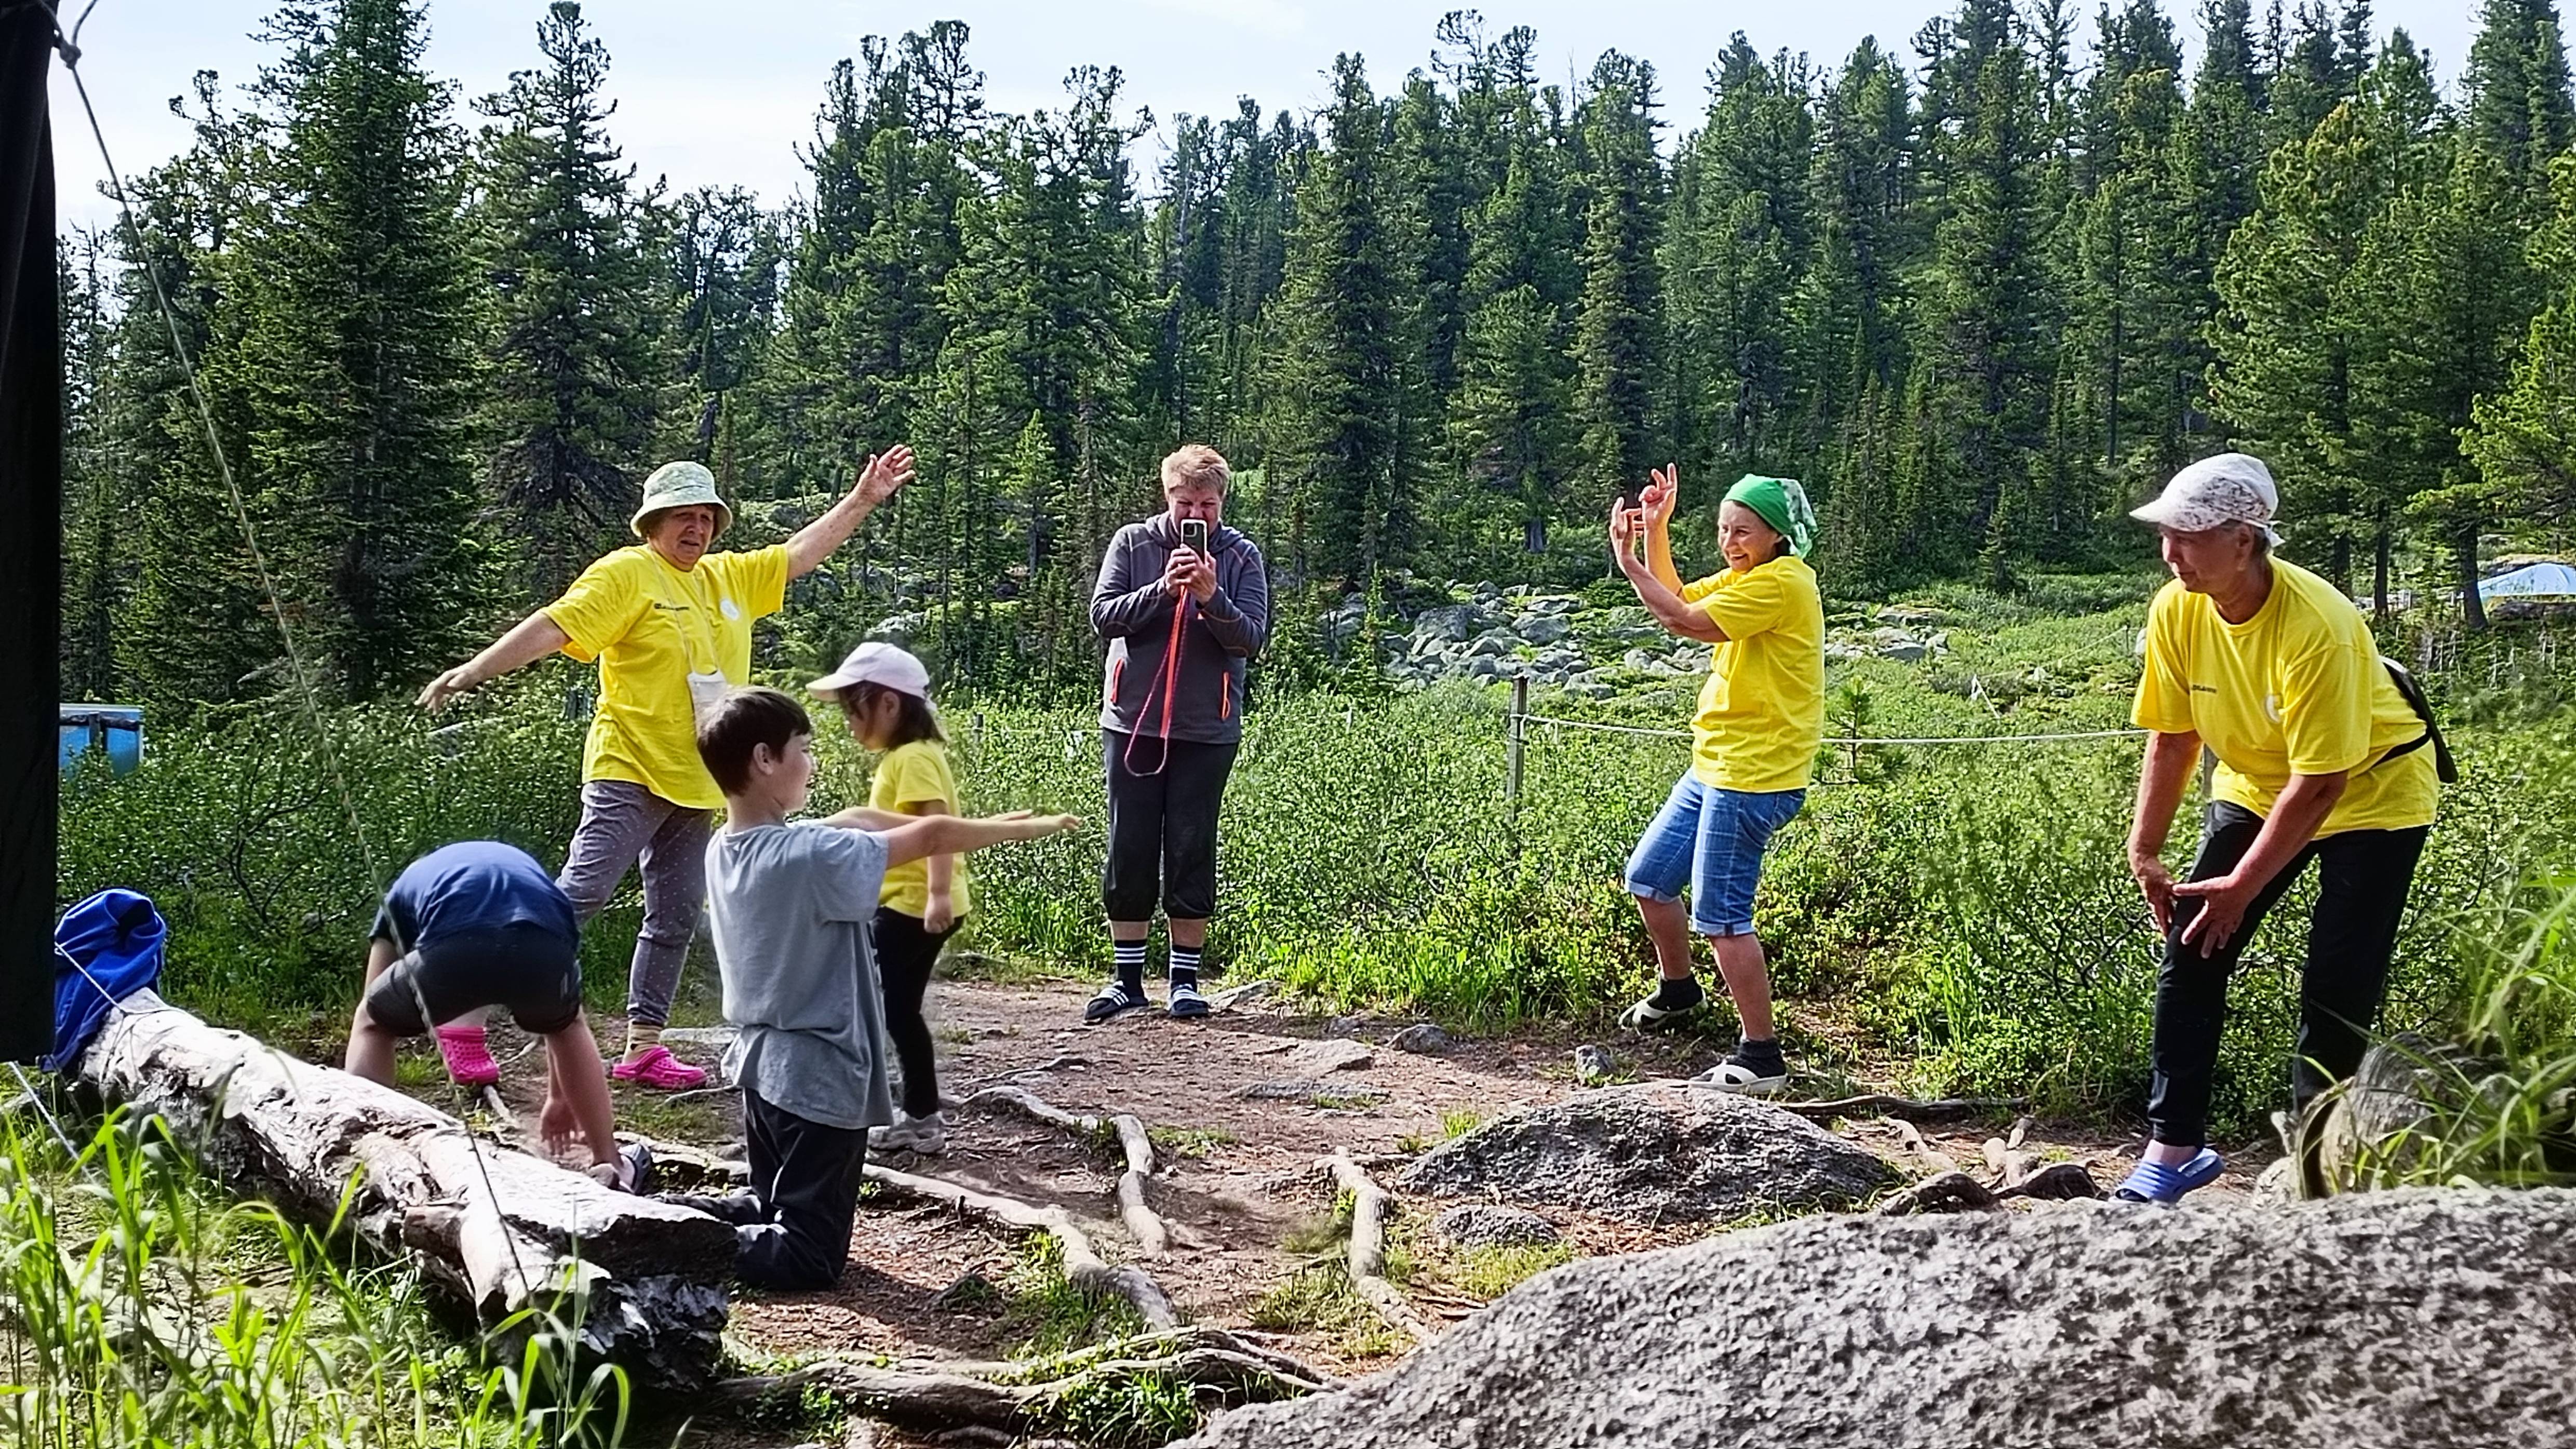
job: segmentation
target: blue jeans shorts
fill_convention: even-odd
[[[1797,814],[1803,803],[1805,790],[1753,793],[1709,787],[1685,772],[1636,847],[1626,867],[1626,890],[1634,895],[1664,902],[1677,901],[1687,883],[1692,900],[1692,930],[1706,936],[1736,936],[1752,931],[1752,908],[1763,855],[1773,834]]]

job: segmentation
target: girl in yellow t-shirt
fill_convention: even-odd
[[[966,872],[956,855],[941,855],[887,869],[872,930],[873,950],[881,983],[887,1030],[901,1067],[902,1099],[896,1123],[870,1128],[870,1148],[939,1155],[946,1147],[932,1035],[922,1008],[940,950],[961,924],[970,905]],[[889,643],[863,643],[831,674],[810,683],[809,688],[840,703],[852,735],[865,749],[882,754],[874,773],[866,812],[855,812],[869,828],[890,828],[910,817],[960,814],[955,777],[929,695],[927,670],[914,655]]]

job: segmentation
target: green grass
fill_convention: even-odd
[[[574,1330],[559,1320],[526,1314],[497,1330],[492,1353],[434,1330],[410,1272],[352,1258],[342,1236],[299,1228],[262,1203],[231,1203],[199,1180],[161,1124],[114,1116],[71,1151],[15,1114],[0,1125],[0,1369],[13,1387],[0,1393],[0,1442],[32,1449],[222,1449],[243,1445],[363,1445],[421,1449],[602,1449],[628,1441],[627,1386],[620,1372],[576,1367]]]
[[[1403,1351],[1411,1341],[1388,1323],[1355,1290],[1339,1265],[1320,1264],[1302,1269],[1267,1292],[1251,1307],[1248,1317],[1253,1327],[1264,1332],[1321,1334],[1331,1339],[1338,1351],[1351,1358],[1386,1357]]]
[[[1220,1129],[1213,1129],[1156,1125],[1148,1128],[1148,1138],[1159,1153],[1174,1157],[1199,1158],[1209,1156],[1219,1148],[1237,1144],[1242,1140],[1234,1134]]]
[[[1063,1273],[1060,1249],[1052,1236],[1040,1235],[1023,1239],[1000,1285],[1009,1298],[1002,1317],[1003,1330],[1015,1340],[1014,1358],[1048,1357],[1144,1331],[1145,1325],[1134,1306],[1123,1298],[1090,1295],[1072,1284]]]
[[[1464,1247],[1441,1266],[1441,1276],[1474,1298],[1491,1301],[1536,1274],[1572,1261],[1576,1255],[1572,1245],[1561,1243]]]

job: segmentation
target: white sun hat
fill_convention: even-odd
[[[2132,518],[2185,533],[2202,532],[2237,522],[2259,528],[2275,547],[2282,541],[2272,525],[2279,503],[2277,487],[2267,466],[2253,455],[2230,452],[2202,459],[2179,469],[2156,499],[2131,511]]]
[[[646,522],[655,514],[677,507],[706,506],[716,511],[716,534],[724,532],[732,522],[733,513],[720,497],[714,477],[706,467],[693,461],[675,461],[660,466],[645,480],[641,505],[629,525],[638,538],[647,536]]]
[[[833,672],[810,682],[808,688],[811,693],[828,696],[860,683],[871,683],[926,700],[929,696],[929,677],[925,666],[916,656],[890,643],[872,640],[856,647]]]

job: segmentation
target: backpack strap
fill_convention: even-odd
[[[2425,733],[2416,739],[2389,751],[2379,762],[2383,764],[2429,745],[2434,751],[2437,777],[2442,784],[2457,784],[2460,778],[2458,767],[2439,728],[2428,699],[2420,684],[2406,668],[2393,658],[2382,655],[2381,661],[2388,674],[2425,728]]]

